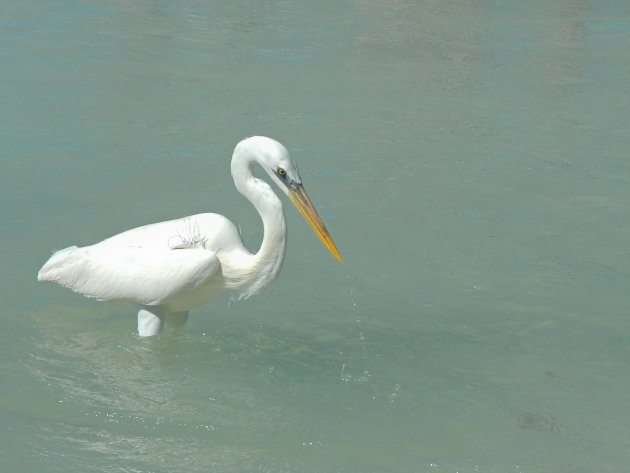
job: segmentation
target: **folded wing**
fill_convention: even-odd
[[[55,252],[38,273],[38,280],[55,282],[85,296],[105,301],[121,300],[133,302],[144,305],[161,305],[194,289],[216,275],[219,268],[219,262],[214,252],[201,248],[175,249],[154,249],[97,244],[81,248],[74,246]]]

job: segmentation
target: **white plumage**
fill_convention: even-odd
[[[126,301],[138,305],[138,331],[141,336],[155,335],[161,330],[165,321],[174,325],[184,325],[189,311],[228,291],[239,298],[247,298],[260,292],[277,278],[284,259],[287,231],[281,202],[267,183],[253,176],[252,167],[256,164],[260,165],[277,185],[287,194],[331,252],[342,262],[339,253],[304,189],[296,167],[285,147],[276,141],[265,137],[253,137],[241,141],[236,147],[232,157],[231,170],[236,187],[256,208],[263,222],[264,235],[260,250],[253,255],[245,248],[234,225],[226,218],[218,214],[206,213],[140,227],[118,234],[93,245],[80,248],[74,246],[55,252],[39,271],[38,280],[57,283],[85,296],[104,301]]]

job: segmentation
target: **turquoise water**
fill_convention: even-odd
[[[0,470],[27,472],[568,472],[626,472],[630,459],[630,325],[628,293],[630,274],[630,137],[630,3],[618,1],[444,1],[192,2],[133,1],[3,2],[0,11],[1,208],[3,248],[0,349]],[[308,190],[346,261],[342,267],[332,258],[293,208],[286,207],[290,236],[287,260],[280,278],[261,296],[235,304],[219,299],[195,311],[184,334],[167,331],[151,340],[137,338],[132,308],[89,301],[57,286],[36,283],[35,274],[53,249],[88,244],[136,225],[207,211],[222,212],[240,226],[245,241],[253,250],[260,242],[262,228],[253,209],[235,192],[229,176],[229,156],[238,139],[255,134],[272,135],[292,151]]]

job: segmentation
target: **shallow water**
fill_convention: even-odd
[[[472,2],[451,1],[260,2],[3,2],[0,104],[3,119],[1,180],[3,253],[1,303],[0,469],[4,471],[167,472],[620,472],[630,463],[629,275],[630,123],[630,5],[623,2]],[[346,261],[342,267],[329,255],[294,209],[285,206],[291,239],[282,276],[264,294],[240,303],[217,300],[194,312],[184,333],[167,331],[154,339],[138,339],[131,307],[95,303],[55,286],[35,283],[35,273],[53,249],[91,243],[129,227],[204,211],[219,211],[235,221],[252,250],[260,243],[261,227],[253,209],[236,193],[229,177],[229,156],[237,140],[262,133],[282,141],[292,152],[310,194]]]

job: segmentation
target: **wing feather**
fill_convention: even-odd
[[[38,275],[39,281],[51,281],[59,284],[85,296],[106,301],[120,300],[133,302],[145,305],[161,305],[198,287],[216,274],[219,267],[219,262],[214,252],[202,248],[180,249],[173,250],[98,244],[81,248],[74,246],[56,252],[41,269]]]

